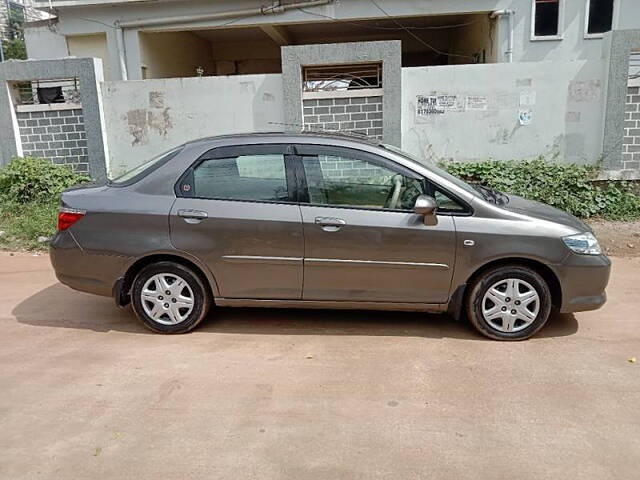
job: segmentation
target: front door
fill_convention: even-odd
[[[194,255],[207,264],[213,273],[221,296],[225,298],[270,299],[300,299],[302,294],[303,255],[304,244],[300,210],[298,205],[290,200],[286,163],[290,157],[285,154],[287,146],[282,145],[250,145],[237,147],[221,147],[206,153],[182,178],[178,189],[180,193],[171,211],[170,220],[171,239],[175,247]]]
[[[368,152],[336,147],[300,145],[295,147],[300,156],[308,193],[307,204],[301,203],[305,250],[303,300],[421,303],[438,304],[447,302],[454,264],[455,250],[455,229],[453,218],[447,214],[438,216],[436,225],[425,226],[423,218],[412,211],[417,196],[426,192],[426,181],[413,172]]]

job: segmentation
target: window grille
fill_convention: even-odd
[[[314,66],[303,67],[303,92],[310,92],[352,90],[378,88],[382,88],[382,65],[379,63],[371,63],[367,64],[332,65]]]

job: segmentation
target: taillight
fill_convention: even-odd
[[[86,212],[83,210],[67,208],[61,208],[58,215],[57,227],[58,231],[66,230],[74,224],[84,216]]]

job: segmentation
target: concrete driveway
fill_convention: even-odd
[[[601,311],[557,317],[534,339],[518,343],[502,343],[482,339],[468,327],[443,316],[402,313],[258,310],[219,310],[194,333],[170,337],[151,334],[137,324],[130,312],[117,310],[111,300],[75,292],[57,283],[46,256],[0,254],[0,478],[5,479],[308,479],[378,479],[637,479],[640,462],[640,363],[629,363],[629,357],[640,357],[640,259],[615,259],[609,302]]]

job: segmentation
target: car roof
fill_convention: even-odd
[[[271,132],[258,132],[229,134],[216,136],[206,137],[188,142],[186,144],[216,143],[221,141],[230,140],[235,142],[263,140],[268,140],[274,142],[280,141],[286,143],[299,141],[305,143],[319,143],[329,145],[334,141],[338,141],[342,142],[349,141],[355,144],[371,146],[379,146],[383,143],[379,140],[359,134],[350,132],[298,131],[286,132],[288,131],[275,131]]]

